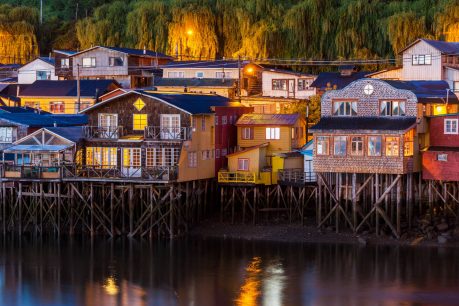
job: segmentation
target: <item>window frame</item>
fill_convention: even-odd
[[[311,89],[310,83],[311,84],[313,80],[314,79],[306,78],[298,78],[297,81],[297,91],[307,91]],[[307,82],[307,85],[309,86],[305,87],[303,86],[304,84],[300,87],[300,83],[305,83],[303,82]]]
[[[412,54],[412,65],[415,66],[419,66],[432,65],[432,54]],[[430,63],[426,63],[426,57],[428,58],[428,62]],[[420,59],[422,58],[422,64],[420,60]],[[416,57],[416,61],[415,59]]]
[[[191,151],[187,153],[188,164],[188,168],[197,168],[197,152],[195,151]]]
[[[358,101],[356,100],[333,100],[332,103],[332,116],[347,117],[351,117],[358,116]],[[346,105],[344,108],[345,112],[345,114],[340,114],[339,112],[341,108],[341,107],[336,108],[336,111],[335,109],[335,105],[339,103],[343,103],[346,104],[350,103],[350,109],[349,107],[350,113],[348,114],[346,114],[346,109],[347,109]],[[355,111],[353,108],[354,104],[355,106]],[[356,113],[354,114],[353,115],[353,110]]]
[[[348,150],[347,145],[348,147],[348,136],[344,135],[335,135],[337,136],[333,136],[333,156],[338,156],[343,157],[347,156]],[[345,145],[344,148],[344,153],[342,154],[337,154],[336,147],[337,149],[337,139],[342,139],[346,140],[344,142]]]
[[[238,166],[237,171],[243,171],[248,172],[250,168],[250,159],[248,158],[238,158]],[[242,161],[242,169],[240,166]]]
[[[132,126],[133,131],[144,131],[147,126],[148,128],[148,114],[133,114],[133,128]],[[143,128],[138,128],[142,125],[141,124],[144,120],[145,122],[145,126],[144,124]],[[140,122],[139,125],[136,125],[136,121],[138,121]],[[140,118],[136,120],[136,117],[142,117]],[[142,119],[143,118],[145,119]]]
[[[96,57],[83,57],[82,60],[82,67],[85,68],[92,68],[96,67]],[[90,64],[88,65],[84,63],[86,58],[90,60]]]
[[[406,107],[407,101],[402,99],[398,99],[390,100],[381,99],[380,101],[379,99],[379,115],[382,116],[387,117],[398,116],[402,117],[406,116]],[[394,102],[397,102],[398,104],[398,109],[400,109],[400,106],[402,102],[403,104],[403,114],[395,114],[394,116]],[[389,114],[382,114],[382,107],[383,103],[388,103],[389,101],[390,107],[390,112]],[[386,109],[386,113],[387,113],[387,107]]]
[[[168,71],[167,73],[167,77],[170,78],[185,78],[185,72],[183,71]]]
[[[62,101],[50,101],[49,104],[49,111],[54,114],[64,114],[65,112],[65,103]],[[57,110],[56,108],[57,106]]]
[[[266,127],[265,130],[265,136],[266,140],[280,140],[280,127]],[[269,130],[269,134],[268,132]]]
[[[364,156],[365,149],[365,145],[364,136],[360,136],[358,135],[356,136],[350,136],[350,143],[351,147],[350,154],[352,156]],[[362,145],[360,150],[354,150],[354,143]],[[360,138],[360,140],[353,140],[356,138]]]
[[[253,139],[253,127],[242,127],[241,132],[241,139],[245,140],[249,140]],[[247,130],[248,132],[248,138],[247,135]]]
[[[195,77],[199,79],[203,79],[204,77],[204,72],[202,71],[198,71],[195,73]],[[199,76],[199,74],[202,74],[202,76]]]
[[[60,61],[61,68],[69,68],[70,66],[70,59],[68,58],[61,58]]]
[[[321,156],[329,156],[330,154],[330,136],[316,136],[316,140],[315,138],[316,144],[316,155]],[[320,143],[326,143],[326,152],[326,153],[321,152],[324,150],[321,150],[320,154],[319,152],[318,148]],[[319,138],[323,138],[321,139],[319,141]],[[326,142],[325,141],[326,138]]]
[[[384,143],[385,149],[384,147],[385,156],[388,157],[400,157],[400,136],[385,136],[384,139]],[[388,141],[388,138],[392,138],[397,139],[397,147],[396,154],[386,154],[389,152],[393,152],[393,148],[390,149],[390,151],[388,151],[389,145],[392,147],[394,142],[392,141]]]
[[[366,142],[367,146],[366,150],[367,154],[365,154],[369,157],[380,157],[382,156],[383,148],[383,140],[382,135],[370,135],[366,137]],[[370,139],[373,138],[378,138],[379,140],[379,150],[378,154],[370,154]],[[375,152],[376,150],[376,145],[375,147]]]
[[[272,79],[271,82],[271,88],[274,92],[274,90],[283,91],[288,91],[288,79]],[[280,84],[277,84],[278,83]],[[283,86],[284,85],[286,86]]]
[[[459,120],[457,119],[449,119],[445,118],[444,121],[444,134],[447,135],[457,135],[459,131],[459,126],[458,128]],[[454,121],[455,125],[455,131],[452,130],[452,125],[450,124],[451,131],[447,131],[448,122],[453,123]]]
[[[124,61],[123,57],[119,56],[110,56],[109,59],[109,66],[112,67],[123,67],[124,65]],[[119,59],[121,64],[114,64],[116,63],[116,59]]]

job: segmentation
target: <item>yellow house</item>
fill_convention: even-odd
[[[305,143],[305,120],[298,114],[243,114],[236,123],[237,131],[238,152],[227,155],[228,161],[228,169],[219,172],[218,179],[220,183],[265,184],[265,185],[276,184],[278,171],[284,168],[285,153],[301,148]]]
[[[21,106],[26,106],[39,109],[45,111],[55,114],[75,114],[93,105],[99,97],[111,91],[121,87],[115,80],[80,80],[80,101],[78,104],[78,86],[76,80],[63,80],[59,81],[43,80],[39,80],[29,85],[24,89],[19,91],[19,95]]]

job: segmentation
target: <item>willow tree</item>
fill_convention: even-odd
[[[134,4],[132,9],[127,16],[126,27],[126,39],[129,45],[136,48],[146,48],[162,52],[166,52],[167,48],[168,34],[168,25],[170,21],[170,17],[169,8],[166,2],[162,1],[157,1],[153,2],[149,1],[142,1]]]
[[[418,16],[413,12],[404,12],[393,15],[388,18],[387,23],[387,27],[388,37],[394,53],[395,55],[410,43],[414,41],[418,38],[425,37],[427,34],[424,16]]]
[[[180,55],[184,59],[208,59],[216,57],[218,50],[218,40],[216,28],[216,21],[214,13],[208,7],[196,5],[190,5],[182,7],[176,7],[172,9],[172,20],[169,26],[168,31],[169,35],[168,40],[168,53]]]
[[[435,19],[435,28],[437,37],[443,38],[447,41],[459,41],[459,0],[453,0],[447,2],[444,6],[442,10],[436,14]]]
[[[35,9],[28,7],[14,7],[7,5],[0,5],[0,63],[24,63],[38,56],[39,52],[38,44],[36,34],[38,22],[38,13]]]

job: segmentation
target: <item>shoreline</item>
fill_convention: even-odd
[[[314,225],[288,224],[258,224],[254,225],[237,223],[233,224],[212,220],[205,220],[191,230],[187,235],[192,237],[228,239],[233,239],[253,241],[278,242],[319,244],[323,243],[328,244],[340,244],[368,246],[392,246],[415,247],[436,247],[440,248],[449,247],[459,247],[459,238],[455,237],[451,238],[445,243],[441,243],[436,239],[428,239],[422,236],[418,236],[403,235],[401,239],[396,239],[391,236],[377,236],[373,233],[371,234],[367,233],[355,234],[349,231],[337,233],[329,229],[319,229]],[[409,237],[404,239],[403,236]]]

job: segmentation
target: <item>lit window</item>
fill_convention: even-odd
[[[139,98],[139,99],[136,100],[133,104],[134,107],[139,111],[141,111],[145,106],[145,102],[143,102],[143,100]]]
[[[82,59],[82,66],[85,67],[96,67],[96,58],[94,57],[86,57]]]
[[[280,139],[280,128],[278,127],[274,127],[276,128],[266,128],[266,139],[271,140],[276,140]]]
[[[65,106],[63,102],[50,102],[50,109],[49,109],[51,113],[64,113],[65,111]]]
[[[409,130],[404,136],[404,156],[410,157],[408,156],[413,156],[414,152],[414,129]]]
[[[335,136],[334,139],[334,155],[337,156],[345,156],[346,154],[347,141],[347,137],[345,136]]]
[[[117,148],[103,147],[86,147],[86,163],[88,166],[97,167],[104,169],[113,168],[117,166]]]
[[[195,152],[188,152],[188,167],[191,168],[196,168],[197,166],[197,153]]]
[[[445,119],[444,122],[444,134],[458,134],[458,119]]]
[[[239,158],[238,161],[238,171],[248,171],[249,169],[249,159],[245,158]]]
[[[253,139],[253,128],[249,127],[246,127],[242,128],[242,139]]]
[[[120,57],[109,57],[109,66],[123,66],[123,59]]]
[[[339,101],[333,103],[333,115],[338,116],[356,116],[357,114],[357,102],[347,101]]]
[[[385,148],[386,156],[399,156],[399,137],[386,137],[385,142]]]
[[[405,102],[403,101],[381,101],[380,108],[380,112],[381,116],[405,116]]]
[[[381,136],[369,136],[368,139],[368,156],[381,156],[381,142],[382,144]]]
[[[426,54],[428,55],[413,55],[412,58],[412,65],[430,65],[431,63],[431,59],[432,59],[430,54]]]
[[[141,130],[143,131],[147,126],[148,125],[147,114],[134,114],[133,117],[133,130]]]
[[[287,80],[283,79],[273,79],[272,82],[272,90],[287,90]]]
[[[329,155],[329,137],[327,136],[318,136],[316,139],[317,143],[316,150],[316,154],[319,155]]]
[[[363,137],[360,136],[356,136],[351,138],[351,155],[358,156],[363,156]]]

